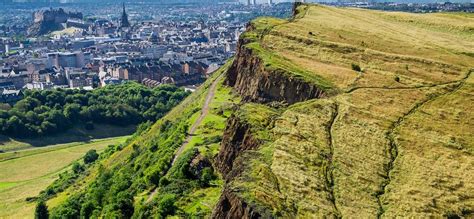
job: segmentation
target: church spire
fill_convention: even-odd
[[[123,3],[123,10],[121,20],[121,27],[130,27],[130,24],[128,20],[128,15],[127,15],[125,7],[125,3]]]

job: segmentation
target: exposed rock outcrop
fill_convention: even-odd
[[[196,153],[194,158],[191,160],[189,168],[189,172],[194,176],[197,178],[202,175],[204,169],[207,168],[212,168],[212,164],[210,160],[201,154],[200,153]]]
[[[38,11],[33,13],[33,19],[34,23],[29,27],[28,32],[28,36],[38,36],[50,33],[51,32],[60,30],[64,29],[65,25],[69,19],[78,19],[82,20],[83,18],[82,13],[76,12],[67,12],[60,8],[56,10],[52,9],[43,11]]]
[[[270,218],[270,216],[266,216],[262,215],[258,212],[252,207],[250,206],[234,193],[227,188],[225,188],[213,213],[211,218],[220,218],[224,219],[243,218],[253,219],[260,218]]]
[[[234,177],[239,173],[238,169],[238,165],[233,165],[235,160],[243,151],[254,149],[258,147],[259,143],[252,135],[250,129],[250,125],[242,122],[238,117],[234,116],[228,119],[227,126],[225,130],[219,153],[216,158],[216,166],[219,171],[223,174],[225,180],[229,180]],[[237,166],[237,168],[233,167]]]
[[[290,104],[316,98],[320,98],[326,95],[324,91],[313,84],[306,82],[299,78],[289,76],[282,70],[267,70],[263,61],[255,52],[245,46],[246,41],[242,39],[239,41],[239,45],[235,59],[232,65],[228,71],[226,81],[227,85],[234,87],[237,92],[241,95],[244,101],[253,102],[266,103],[275,101],[282,102],[286,102]]]

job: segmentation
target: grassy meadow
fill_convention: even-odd
[[[55,180],[60,173],[69,169],[71,163],[81,158],[88,150],[93,149],[101,151],[109,145],[116,145],[124,142],[127,136],[122,137],[116,137],[92,140],[88,142],[77,142],[46,146],[48,147],[32,148],[25,150],[4,153],[0,154],[0,218],[33,218],[34,207],[36,203],[25,201],[29,197],[35,197],[43,190]]]
[[[9,136],[0,135],[0,151],[5,152],[16,151],[28,149],[34,149],[40,147],[44,147],[53,145],[64,144],[75,142],[87,142],[96,139],[108,138],[118,136],[130,135],[135,131],[136,127],[135,125],[125,126],[124,127],[102,124],[95,124],[94,130],[87,130],[81,126],[77,126],[63,133],[55,135],[40,137],[25,139],[7,137]],[[2,156],[0,152],[0,157]]]

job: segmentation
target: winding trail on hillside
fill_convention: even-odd
[[[384,206],[382,202],[382,197],[387,193],[386,189],[392,181],[392,176],[391,176],[397,157],[398,159],[399,151],[398,146],[396,142],[396,134],[397,130],[403,123],[406,119],[415,113],[426,104],[431,102],[443,96],[451,94],[459,90],[464,85],[466,81],[471,75],[473,71],[469,71],[464,78],[454,83],[458,84],[451,90],[426,99],[418,103],[406,113],[393,122],[385,136],[389,142],[388,152],[390,160],[389,160],[384,178],[385,178],[384,182],[382,183],[380,191],[377,192],[376,196],[379,207],[379,211],[376,218],[381,218],[385,211]]]
[[[209,105],[214,97],[215,95],[215,90],[217,86],[217,84],[220,80],[223,74],[222,74],[214,81],[212,83],[210,87],[204,103],[201,110],[201,114],[197,120],[195,121],[191,127],[185,140],[180,147],[175,155],[171,164],[172,167],[177,160],[177,159],[182,153],[185,148],[189,143],[192,139],[198,126],[202,123],[203,119],[208,115],[209,111]]]
[[[189,131],[185,140],[178,149],[178,150],[175,155],[171,164],[171,166],[173,166],[177,160],[177,159],[183,152],[186,147],[192,139],[193,138],[198,127],[202,122],[209,112],[209,106],[211,102],[215,95],[215,91],[218,83],[223,76],[225,74],[222,74],[219,76],[214,80],[209,88],[209,91],[207,95],[204,103],[201,109],[201,113],[197,120],[194,122]],[[149,196],[146,202],[150,202],[156,194],[159,188],[155,188],[154,190]]]
[[[328,142],[330,151],[328,159],[328,166],[325,172],[325,176],[327,189],[329,194],[329,198],[333,206],[335,213],[335,218],[341,218],[341,214],[338,208],[337,207],[336,200],[334,192],[335,183],[334,180],[334,174],[333,172],[335,168],[334,165],[334,145],[333,128],[337,119],[339,115],[339,106],[336,102],[334,105],[334,110],[332,114],[327,128],[328,138]]]

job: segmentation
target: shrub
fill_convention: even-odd
[[[84,169],[82,165],[77,162],[74,162],[72,168],[73,172],[77,174],[83,171]]]
[[[399,76],[395,76],[394,80],[397,82],[400,82],[400,77]]]
[[[161,215],[162,216],[172,215],[175,212],[176,208],[175,204],[176,198],[173,194],[167,194],[163,195],[158,204],[158,208]]]
[[[47,219],[49,218],[49,214],[48,209],[44,201],[39,201],[37,205],[35,211],[35,219]]]
[[[352,63],[351,66],[352,70],[359,72],[361,72],[362,71],[360,66],[357,64]]]
[[[206,137],[203,139],[203,143],[204,145],[208,145],[216,143],[220,143],[222,140],[222,136],[218,135],[214,135],[216,136]]]
[[[169,185],[170,182],[167,177],[164,177],[160,179],[159,182],[160,187],[163,187]]]
[[[88,151],[85,155],[83,159],[85,164],[93,163],[95,161],[99,158],[99,154],[95,151],[97,150],[92,149]]]
[[[203,169],[202,174],[200,178],[200,182],[201,186],[208,186],[210,181],[214,179],[215,178],[214,175],[213,170],[209,167],[207,167]]]

